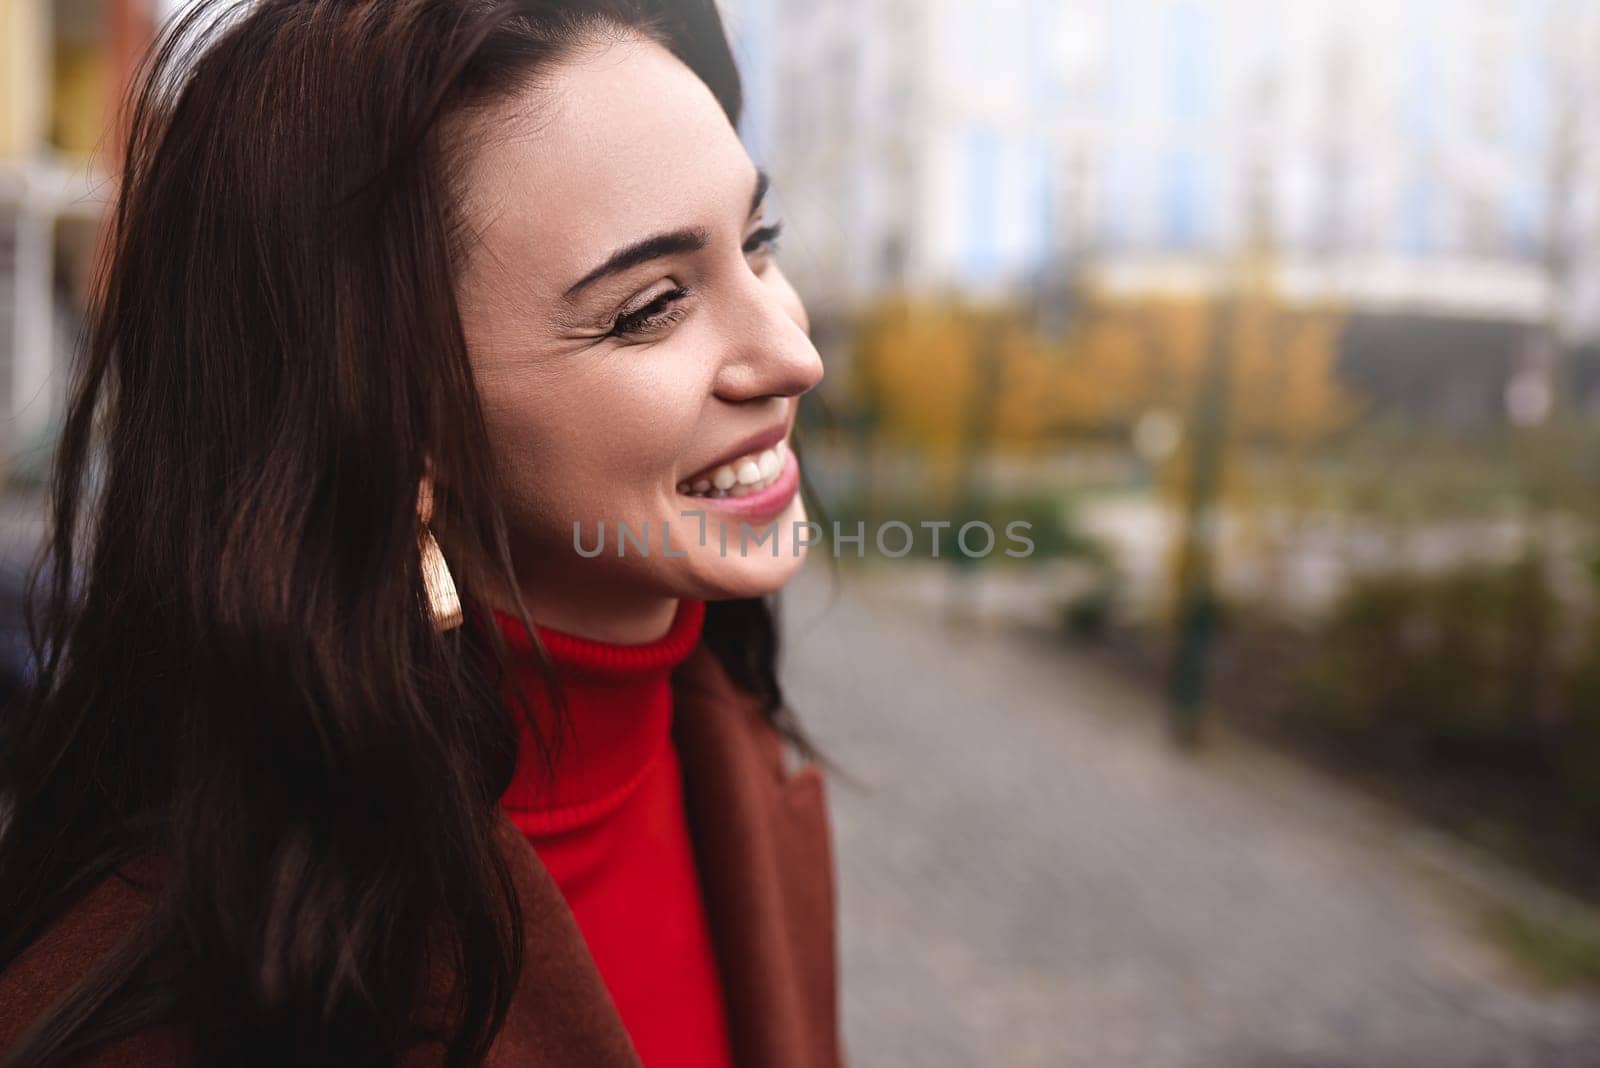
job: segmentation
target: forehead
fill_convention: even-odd
[[[693,225],[711,226],[729,217],[742,225],[754,168],[720,105],[705,84],[684,64],[656,43],[629,38],[588,46],[483,118],[466,172],[463,209],[476,239],[468,263],[514,265],[524,281],[535,280],[563,288],[614,248],[664,230]]]

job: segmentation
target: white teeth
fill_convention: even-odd
[[[713,498],[739,497],[764,489],[771,484],[784,469],[788,448],[786,441],[781,441],[773,447],[719,466],[709,476],[679,483],[678,492],[687,495],[707,496]]]

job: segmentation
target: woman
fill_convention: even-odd
[[[712,0],[268,0],[220,13],[209,3],[169,29],[142,76],[88,341],[55,471],[38,685],[1,736],[0,1043],[9,1064],[258,1064],[837,1065],[832,865],[820,765],[785,709],[775,672],[776,630],[766,601],[801,564],[799,473],[790,440],[798,399],[823,373],[800,302],[774,260],[765,181],[736,138],[740,86]],[[739,552],[740,525],[777,536]]]

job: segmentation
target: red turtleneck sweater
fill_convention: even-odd
[[[525,835],[563,893],[646,1068],[731,1066],[724,1002],[683,803],[680,765],[671,734],[672,708],[671,673],[699,644],[706,603],[683,599],[666,636],[644,645],[620,645],[584,639],[536,624],[565,692],[573,731],[563,739],[553,785],[542,782],[537,748],[524,722],[517,772],[500,805]],[[524,628],[511,615],[495,614],[507,642],[516,677],[533,703],[536,720],[551,734],[551,710],[535,653]]]

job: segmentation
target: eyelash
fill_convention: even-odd
[[[648,332],[674,323],[681,319],[685,311],[677,302],[688,293],[687,287],[679,286],[663,293],[642,308],[617,318],[608,336],[627,337]],[[776,252],[778,238],[782,230],[782,222],[778,221],[754,232],[746,243],[744,251],[748,254],[764,249],[769,256]]]
[[[662,294],[641,309],[618,318],[608,336],[625,337],[646,332],[674,322],[681,318],[683,311],[682,307],[666,308],[680,299],[689,292],[686,287],[679,286]]]

